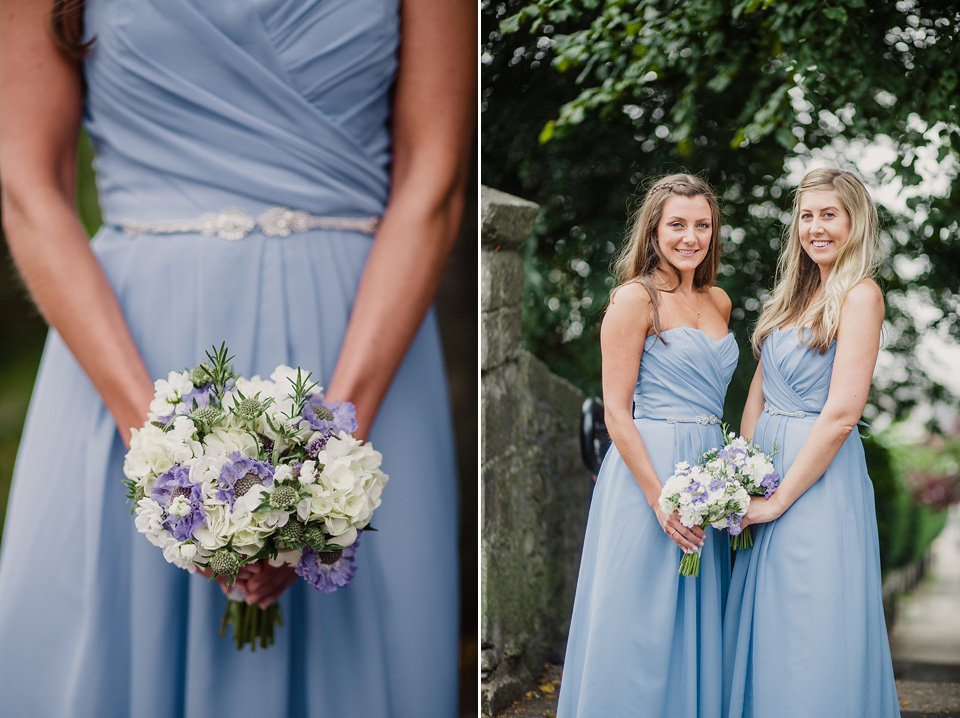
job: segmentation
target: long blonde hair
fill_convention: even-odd
[[[853,173],[824,167],[807,173],[796,190],[787,242],[779,257],[776,282],[771,299],[765,303],[752,336],[752,351],[758,359],[764,339],[776,329],[786,326],[803,326],[811,329],[803,335],[807,345],[821,353],[826,352],[837,333],[842,305],[848,291],[861,280],[874,275],[880,258],[877,209],[862,182]],[[850,219],[850,227],[846,242],[839,248],[821,295],[815,302],[813,298],[820,286],[820,269],[804,250],[800,242],[799,219],[800,204],[806,191],[835,191]]]
[[[613,265],[613,272],[618,283],[611,296],[623,285],[635,282],[641,284],[649,294],[653,313],[653,329],[659,338],[661,331],[658,308],[660,290],[654,280],[655,271],[661,267],[672,269],[677,275],[677,285],[672,289],[661,291],[674,292],[679,288],[681,280],[680,270],[664,256],[659,246],[657,228],[662,217],[664,204],[669,197],[676,195],[687,197],[703,196],[711,209],[711,237],[707,255],[695,270],[693,284],[696,290],[713,285],[719,264],[720,227],[721,221],[719,206],[715,195],[707,183],[696,175],[674,174],[660,178],[651,186],[632,218],[630,230],[623,247]]]

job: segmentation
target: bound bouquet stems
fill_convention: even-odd
[[[749,497],[744,489],[736,482],[711,475],[701,466],[681,462],[676,465],[674,473],[665,481],[659,500],[661,508],[668,513],[678,512],[681,523],[689,529],[697,525],[704,529],[708,524],[717,527],[721,523],[725,529],[728,517],[737,513],[742,515],[749,506]],[[679,573],[684,576],[699,576],[700,550],[694,552],[685,552],[680,562]]]
[[[266,381],[257,375],[247,380],[233,372],[225,344],[207,353],[207,361],[185,372],[170,372],[165,380],[157,380],[148,420],[141,429],[134,429],[124,465],[128,498],[134,502],[137,529],[162,550],[166,561],[194,573],[200,567],[212,578],[223,577],[231,585],[244,565],[265,560],[276,566],[288,564],[316,590],[329,593],[350,584],[356,570],[354,561],[361,530],[372,530],[369,523],[388,477],[380,469],[382,456],[371,445],[350,435],[357,427],[354,407],[346,402],[328,401],[310,374],[281,364]],[[244,603],[239,595],[228,602],[220,633],[232,626],[237,648],[272,645],[276,628],[283,625],[279,606],[275,603],[265,609]]]
[[[679,574],[685,576],[698,576],[699,572],[701,555],[699,550],[692,552],[685,552],[681,559],[679,569]]]
[[[221,622],[219,636],[224,637],[228,626],[232,626],[234,640],[238,651],[248,645],[251,651],[255,651],[258,643],[264,649],[273,645],[274,641],[275,628],[284,626],[279,604],[273,603],[264,610],[257,605],[248,604],[241,600],[229,599]]]
[[[730,541],[730,547],[734,550],[742,550],[751,548],[753,545],[752,531],[751,533],[749,526],[741,529],[740,533],[736,535],[732,535]]]

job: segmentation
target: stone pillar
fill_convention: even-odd
[[[517,248],[531,231],[538,212],[537,205],[485,187],[481,189],[481,675],[482,710],[491,716],[527,691],[545,662],[562,660],[574,594],[592,478],[580,462],[578,438],[580,407],[585,396],[568,382],[550,373],[542,362],[521,348],[521,311],[523,296],[523,264]]]

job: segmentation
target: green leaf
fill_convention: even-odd
[[[544,126],[539,135],[538,140],[539,144],[542,145],[548,142],[554,135],[556,124],[554,120],[549,120]]]

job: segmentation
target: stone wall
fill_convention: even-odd
[[[491,189],[481,188],[481,691],[483,712],[491,716],[527,691],[545,662],[562,660],[574,593],[592,479],[580,461],[578,439],[580,407],[585,396],[568,382],[550,373],[543,363],[521,348],[521,305],[523,298],[523,264],[517,248],[530,233],[538,211],[537,205]]]

